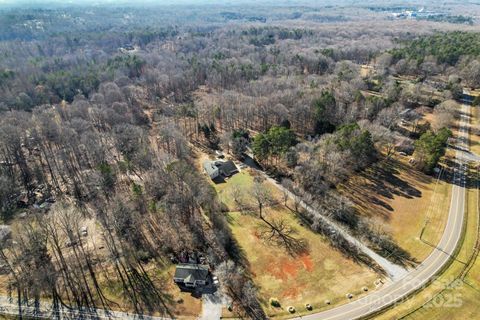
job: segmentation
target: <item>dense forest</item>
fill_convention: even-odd
[[[8,282],[7,291],[18,300],[50,298],[55,306],[118,309],[101,284],[106,280],[117,283],[132,312],[169,315],[168,299],[150,269],[171,263],[170,259],[192,249],[203,253],[212,267],[230,268],[223,280],[239,314],[258,319],[265,318],[251,278],[223,213],[225,209],[205,176],[195,168],[196,154],[221,149],[240,161],[250,152],[258,164],[299,197],[355,234],[366,236],[366,242],[377,252],[402,265],[414,265],[416,261],[387,234],[357,214],[352,202],[338,192],[338,186],[354,174],[390,159],[400,140],[409,142],[417,169],[430,174],[438,164],[451,133],[448,128],[455,116],[453,101],[461,96],[463,86],[480,86],[479,36],[475,27],[420,21],[391,21],[364,6],[343,12],[338,8],[299,7],[289,8],[280,6],[252,8],[202,6],[184,7],[161,7],[14,9],[0,11],[0,221],[11,228],[13,241],[0,242],[0,267]],[[377,265],[321,222],[323,218],[302,212],[311,229],[320,234],[346,256],[381,273]],[[105,248],[101,254],[80,234],[85,221],[92,221]],[[419,107],[428,107],[440,119],[434,124],[422,122]],[[358,18],[357,12],[365,13],[365,19]],[[405,86],[402,79],[414,79]]]
[[[393,55],[397,60],[407,58],[417,60],[420,64],[425,57],[432,56],[438,59],[439,63],[445,63],[452,66],[456,65],[459,61],[461,57],[467,56],[476,57],[480,55],[479,46],[480,39],[478,33],[456,32],[434,35],[433,36],[423,37],[410,42],[403,48],[393,50]]]

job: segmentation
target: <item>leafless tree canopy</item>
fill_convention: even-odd
[[[451,58],[442,56],[443,48],[414,57],[408,48],[439,37],[476,37],[478,8],[457,0],[441,5],[429,2],[432,10],[448,10],[442,21],[410,18],[393,18],[391,1],[369,1],[367,5],[334,0],[325,2],[307,1],[299,6],[286,3],[196,6],[50,6],[43,10],[29,6],[12,6],[0,12],[0,222],[13,230],[11,238],[0,243],[0,268],[8,273],[7,289],[19,301],[49,297],[56,311],[61,306],[85,308],[126,309],[141,313],[171,315],[169,297],[163,289],[166,280],[154,271],[171,264],[171,259],[187,251],[201,251],[226,282],[227,291],[246,318],[266,319],[245,262],[227,224],[224,207],[207,178],[198,171],[199,155],[219,149],[239,161],[258,160],[256,164],[294,193],[292,212],[348,257],[382,272],[372,261],[322,221],[322,217],[330,217],[356,235],[369,234],[365,241],[380,254],[396,257],[398,263],[411,264],[413,259],[386,234],[360,217],[352,204],[337,191],[340,184],[378,163],[391,161],[399,143],[444,132],[453,122],[457,100],[463,97],[463,86],[480,86],[480,58],[474,49]],[[281,202],[273,201],[265,182],[258,178],[251,190],[233,188],[230,194],[239,210],[257,217],[261,239],[294,255],[310,249],[286,219],[269,216],[270,206],[292,206],[287,192]],[[302,200],[317,208],[318,214],[303,212]],[[121,305],[110,298],[110,290],[120,294]],[[433,113],[434,122],[423,121],[428,113]]]

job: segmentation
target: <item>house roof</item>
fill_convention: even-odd
[[[0,243],[1,243],[6,240],[11,236],[11,228],[9,226],[5,225],[0,225]]]
[[[210,176],[215,173],[218,169],[216,165],[215,166],[215,162],[211,161],[205,161],[203,164],[203,166],[207,174],[211,175]]]
[[[233,173],[238,172],[238,168],[236,166],[233,161],[229,160],[227,161],[218,161],[215,163],[223,173],[224,174],[228,176],[232,175]]]
[[[177,264],[174,278],[179,279],[184,279],[185,282],[194,282],[198,280],[202,280],[205,281],[209,273],[209,269],[207,265],[193,264]]]
[[[412,111],[412,110],[411,108],[407,108],[403,110],[398,114],[402,115],[405,115]]]

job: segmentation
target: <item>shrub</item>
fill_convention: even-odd
[[[276,298],[270,298],[269,301],[271,306],[278,308],[282,306],[281,305],[278,299]]]

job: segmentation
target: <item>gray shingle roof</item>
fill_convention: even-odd
[[[236,166],[233,161],[229,160],[227,161],[217,161],[216,163],[222,173],[227,176],[230,176],[235,173],[238,172],[238,168]]]
[[[211,161],[205,161],[203,164],[203,166],[207,174],[211,176],[218,170],[217,165],[216,167],[215,162]]]
[[[6,240],[11,236],[11,228],[9,226],[5,225],[0,225],[0,243],[1,243]]]
[[[208,266],[196,264],[177,264],[174,278],[179,279],[184,279],[185,282],[193,282],[199,280],[205,281],[209,273],[209,269]]]

